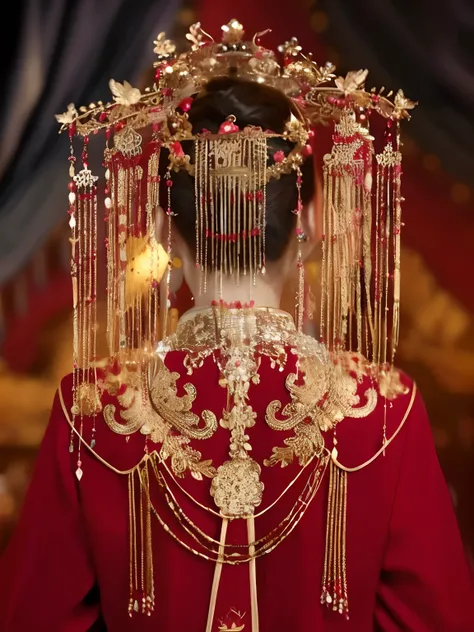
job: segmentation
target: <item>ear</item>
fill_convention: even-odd
[[[157,241],[161,244],[166,244],[167,240],[167,219],[164,211],[162,207],[158,206],[156,211],[155,218],[155,236]]]
[[[301,218],[301,224],[304,235],[304,239],[300,246],[304,261],[312,254],[315,246],[318,242],[317,235],[315,213],[315,206],[313,201],[303,207]]]

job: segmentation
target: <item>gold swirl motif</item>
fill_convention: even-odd
[[[265,466],[273,466],[279,464],[284,467],[297,459],[301,465],[305,465],[312,457],[320,454],[324,446],[323,432],[331,429],[346,417],[361,418],[368,416],[375,408],[377,401],[377,392],[374,388],[367,389],[365,393],[366,402],[362,407],[357,393],[358,381],[349,374],[330,365],[323,366],[315,357],[306,356],[300,358],[299,368],[303,375],[290,374],[285,381],[292,401],[281,410],[284,419],[279,419],[276,415],[282,407],[281,401],[275,400],[268,405],[266,413],[266,421],[273,430],[294,430],[294,435],[284,441],[284,447],[274,447],[270,458],[264,461]],[[301,380],[301,384],[296,383]]]
[[[267,408],[266,419],[269,426],[274,430],[288,431],[293,429],[307,418],[314,416],[318,404],[322,399],[327,389],[328,380],[326,368],[314,358],[301,358],[299,363],[302,375],[293,373],[288,375],[285,382],[286,387],[290,394],[292,401],[283,408],[282,413],[285,419],[277,419],[275,414],[282,406],[280,402],[276,400],[270,403]],[[296,383],[300,378],[303,382],[300,386]]]
[[[188,383],[184,387],[186,395],[178,398],[176,383],[179,374],[170,372],[158,356],[155,362],[153,380],[148,392],[140,385],[140,381],[134,373],[130,378],[129,383],[124,393],[115,395],[123,409],[120,413],[122,423],[116,420],[116,406],[112,404],[106,405],[103,412],[105,422],[113,432],[122,435],[129,435],[139,431],[150,438],[154,443],[161,444],[160,456],[163,460],[170,459],[172,470],[176,476],[183,477],[187,471],[197,480],[207,477],[212,478],[216,472],[211,460],[202,460],[202,454],[189,445],[191,439],[207,439],[217,430],[217,421],[215,415],[206,409],[201,416],[204,422],[203,426],[199,426],[201,418],[190,411],[196,395],[196,389]],[[177,435],[173,431],[179,431]]]
[[[156,356],[155,365],[155,371],[150,383],[149,393],[152,406],[161,419],[165,419],[174,429],[188,438],[201,440],[210,438],[217,429],[217,423],[216,416],[209,409],[202,412],[203,426],[199,426],[201,418],[190,410],[196,397],[196,388],[190,383],[184,385],[185,395],[178,397],[176,383],[180,376],[179,373],[171,373],[160,358]]]

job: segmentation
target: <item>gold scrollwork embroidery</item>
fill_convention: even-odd
[[[191,439],[201,439],[211,437],[217,428],[217,421],[215,415],[209,411],[204,411],[200,417],[190,411],[196,395],[195,388],[187,383],[184,387],[186,395],[178,397],[176,382],[179,375],[168,370],[161,359],[157,357],[152,383],[149,389],[141,388],[138,373],[127,374],[127,386],[123,393],[117,392],[117,400],[123,409],[120,413],[121,423],[116,418],[116,407],[111,403],[104,407],[104,419],[111,430],[118,434],[129,435],[138,431],[147,436],[155,443],[161,444],[160,456],[163,460],[170,459],[172,470],[176,476],[183,477],[188,470],[195,479],[201,480],[205,477],[212,478],[216,472],[211,460],[202,460],[202,454],[189,445]],[[205,425],[200,425],[201,416]]]
[[[370,387],[365,393],[366,403],[360,406],[360,398],[357,392],[358,381],[347,373],[342,372],[328,364],[323,366],[315,357],[300,357],[299,366],[300,374],[290,374],[285,381],[292,401],[283,408],[281,402],[276,400],[267,405],[266,420],[271,429],[286,431],[294,429],[294,435],[284,440],[284,447],[274,447],[270,458],[264,461],[265,466],[273,466],[279,464],[284,467],[297,459],[301,465],[305,465],[313,456],[320,454],[324,446],[323,432],[332,428],[346,417],[364,418],[374,410],[377,400],[377,392]],[[282,418],[278,418],[277,413],[281,410]]]
[[[186,437],[192,439],[209,439],[217,429],[217,422],[216,417],[210,410],[204,410],[201,415],[204,425],[200,425],[201,418],[190,410],[196,397],[196,390],[194,386],[188,383],[184,385],[185,395],[178,397],[176,383],[180,376],[179,373],[173,373],[168,370],[160,357],[156,356],[155,361],[154,373],[150,380],[149,391],[150,397],[153,407],[161,418],[166,420],[173,428]]]

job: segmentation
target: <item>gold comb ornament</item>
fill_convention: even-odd
[[[146,384],[149,362],[159,340],[169,331],[172,224],[171,190],[175,173],[184,170],[195,180],[196,262],[204,292],[210,278],[222,282],[223,277],[234,277],[238,284],[247,279],[250,289],[265,272],[266,187],[270,181],[293,172],[297,191],[295,240],[297,245],[298,289],[295,308],[298,331],[304,329],[306,287],[301,243],[304,239],[301,221],[302,164],[311,151],[310,141],[317,126],[333,125],[333,147],[323,160],[323,218],[320,338],[340,365],[352,350],[366,356],[374,376],[382,382],[391,371],[398,340],[400,289],[401,173],[400,120],[408,119],[415,104],[402,94],[366,88],[367,70],[356,70],[340,78],[333,64],[318,65],[293,37],[274,52],[260,45],[266,31],[247,39],[242,25],[235,18],[222,28],[220,41],[215,40],[196,23],[186,36],[191,48],[181,54],[163,32],[154,40],[155,81],[142,91],[126,82],[110,81],[111,100],[77,108],[71,103],[65,113],[57,116],[61,131],[69,134],[69,215],[74,323],[74,369],[71,446],[74,452],[74,432],[83,437],[83,417],[97,415],[101,409],[101,389],[97,374],[98,301],[102,298],[107,307],[106,341],[111,365],[121,365],[137,384]],[[241,127],[232,114],[216,130],[194,133],[187,114],[210,80],[227,76],[268,86],[288,97],[291,115],[282,134],[252,126]],[[330,508],[323,601],[347,615],[344,549],[346,474],[335,470],[330,477],[335,499]],[[89,146],[98,135],[105,138],[101,179],[89,169]],[[168,218],[168,240],[162,246],[155,239],[155,220],[161,203]],[[286,140],[290,151],[269,151],[269,139],[276,137]],[[79,440],[76,475],[80,479],[83,475]],[[386,122],[380,135],[373,120],[378,118]],[[94,448],[94,428],[87,442]]]

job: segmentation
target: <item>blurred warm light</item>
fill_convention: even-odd
[[[422,158],[422,163],[424,168],[430,171],[435,171],[441,168],[441,162],[438,156],[437,156],[433,154],[427,154]]]
[[[466,185],[462,183],[457,183],[452,186],[451,192],[451,196],[452,200],[456,203],[464,203],[468,202],[471,196],[471,192],[470,188]]]
[[[328,29],[329,23],[328,16],[324,12],[320,11],[316,11],[311,17],[311,21],[310,19],[312,29],[317,33],[322,33]]]
[[[139,298],[147,294],[153,282],[159,283],[165,273],[168,263],[168,255],[161,245],[152,237],[144,236],[146,237],[132,237],[127,240],[127,255],[126,284],[126,301],[129,306],[133,304]]]

